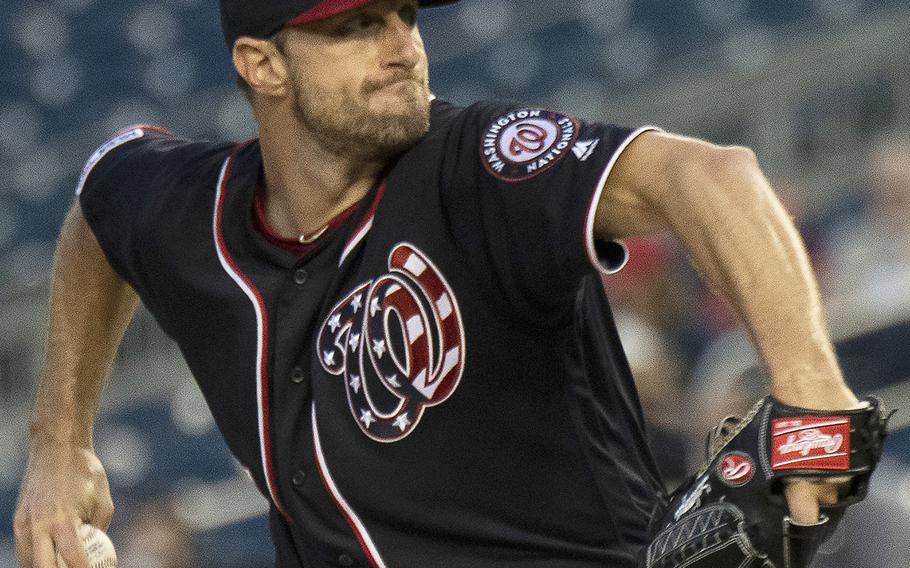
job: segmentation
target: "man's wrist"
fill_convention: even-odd
[[[92,447],[92,431],[89,429],[67,426],[63,420],[51,420],[34,419],[30,421],[29,428],[28,442],[30,447],[43,446],[48,444],[69,446],[88,449]]]
[[[838,367],[822,369],[808,364],[789,369],[783,376],[771,374],[771,394],[779,401],[788,405],[821,410],[837,410],[857,407],[859,403],[857,398],[846,384]]]

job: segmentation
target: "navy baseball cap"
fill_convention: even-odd
[[[223,30],[228,47],[232,48],[237,38],[244,36],[259,38],[265,38],[288,25],[297,25],[326,18],[362,6],[372,0],[284,0],[262,1],[236,0],[220,0],[220,10]],[[449,4],[458,0],[419,0],[420,7]]]

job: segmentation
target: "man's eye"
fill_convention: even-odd
[[[339,35],[347,35],[367,31],[377,25],[377,20],[364,14],[363,16],[359,16],[347,21],[339,30]]]

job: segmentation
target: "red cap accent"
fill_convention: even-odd
[[[328,18],[346,11],[357,8],[371,1],[372,0],[323,0],[314,7],[290,20],[287,24],[289,26],[295,26],[304,24],[308,22],[316,21]]]

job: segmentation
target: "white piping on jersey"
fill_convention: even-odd
[[[311,418],[314,447],[318,465],[323,482],[338,507],[347,519],[356,536],[372,565],[376,568],[387,568],[374,542],[360,519],[340,492],[331,475],[323,453],[317,423],[315,401],[311,406]]]
[[[229,257],[225,246],[220,238],[221,207],[226,175],[233,157],[233,154],[225,160],[218,179],[216,190],[213,214],[213,233],[216,251],[222,267],[249,299],[253,306],[256,318],[257,334],[256,359],[256,379],[257,413],[260,452],[265,482],[272,500],[280,511],[284,514],[273,480],[266,422],[265,411],[264,389],[266,380],[263,363],[267,346],[265,342],[264,312],[256,293],[252,289],[243,276],[239,274]]]
[[[598,271],[605,274],[612,274],[620,271],[628,261],[628,251],[622,242],[616,241],[625,251],[625,257],[618,267],[606,267],[600,262],[595,247],[594,224],[597,208],[608,177],[620,156],[630,143],[643,133],[649,131],[663,132],[660,128],[653,126],[643,126],[632,132],[619,146],[609,161],[598,183],[598,187],[593,196],[588,212],[585,228],[584,238],[589,260]]]
[[[354,236],[346,246],[341,255],[338,265],[340,268],[347,257],[363,239],[371,229],[373,222],[373,215],[370,218]]]
[[[86,181],[96,165],[111,151],[120,146],[126,143],[144,136],[145,132],[140,126],[126,131],[119,133],[96,149],[94,153],[88,159],[81,172],[75,193],[78,197],[83,191]]]

